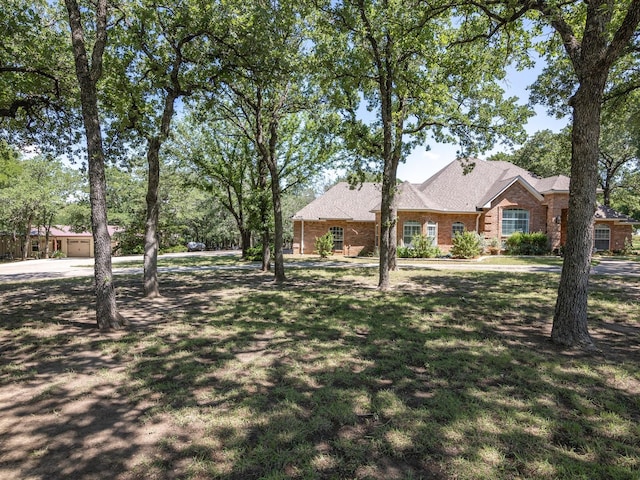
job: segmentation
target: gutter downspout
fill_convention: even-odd
[[[479,235],[480,234],[479,229],[479,222],[482,212],[481,212],[477,214],[476,221],[476,225],[475,229],[477,234]]]

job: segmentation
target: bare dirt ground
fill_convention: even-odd
[[[133,377],[126,374],[128,362],[137,353],[117,348],[147,333],[151,335],[185,311],[199,311],[204,315],[217,294],[206,281],[185,284],[185,277],[168,277],[163,282],[163,297],[152,302],[140,300],[138,280],[129,278],[119,281],[119,303],[122,313],[132,321],[132,330],[101,334],[95,329],[91,280],[86,278],[61,281],[1,286],[0,293],[1,305],[0,370],[0,478],[29,480],[84,479],[138,479],[211,478],[190,470],[180,446],[206,434],[202,423],[185,418],[181,423],[163,411],[167,406],[153,391],[122,381]],[[640,362],[640,329],[637,324],[601,322],[592,327],[592,333],[609,362]],[[554,350],[548,341],[549,327],[520,322],[518,318],[508,318],[498,327],[499,333],[514,342],[525,342],[535,351]],[[257,288],[265,289],[265,277],[247,273],[242,282],[254,281]],[[624,379],[630,392],[640,395],[640,388],[635,378]],[[260,478],[230,473],[225,478]],[[430,471],[427,478],[443,477],[436,471]],[[253,355],[260,355],[263,348],[257,348]],[[371,478],[384,478],[380,472]],[[231,460],[220,457],[221,464]],[[190,451],[191,458],[199,453]],[[216,456],[214,444],[211,449]]]

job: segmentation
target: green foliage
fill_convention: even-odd
[[[315,239],[314,245],[315,249],[321,258],[325,258],[333,254],[334,240],[333,234],[329,231],[324,235],[319,237]]]
[[[452,241],[452,247],[450,251],[451,255],[455,258],[473,258],[478,256],[483,252],[484,246],[483,238],[478,233],[474,232],[465,231],[455,235]]]
[[[56,250],[52,252],[51,257],[52,258],[58,259],[59,258],[66,258],[66,254],[62,251],[60,250]]]
[[[257,246],[250,247],[246,249],[246,253],[244,259],[248,261],[263,261],[263,247],[261,244],[255,245]],[[272,244],[270,248],[271,255],[273,255],[274,247]]]
[[[547,235],[541,232],[527,233],[517,232],[508,237],[506,241],[506,249],[508,254],[513,255],[543,255],[549,253],[549,243]]]
[[[396,252],[399,258],[435,258],[440,256],[443,254],[438,247],[433,245],[433,241],[432,238],[425,235],[416,235],[412,237],[412,241],[410,246],[402,246],[397,248]]]
[[[570,129],[566,128],[559,133],[555,133],[549,130],[538,131],[525,142],[521,147],[510,154],[500,153],[489,158],[489,160],[495,160],[508,161],[529,171],[541,177],[547,177],[561,174],[568,176],[570,175],[571,152],[571,142]]]

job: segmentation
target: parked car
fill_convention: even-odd
[[[196,242],[188,242],[187,245],[187,250],[190,252],[198,251],[202,251],[206,250],[206,246],[204,243]]]

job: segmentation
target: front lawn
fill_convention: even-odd
[[[376,291],[376,269],[289,269],[286,285],[274,285],[270,276],[250,270],[209,270],[161,275],[163,297],[153,301],[140,300],[140,277],[118,276],[119,307],[132,323],[130,330],[103,334],[94,330],[92,278],[0,285],[2,308],[0,328],[0,478],[61,479],[419,479],[635,479],[640,468],[640,285],[638,278],[592,277],[591,331],[603,353],[594,355],[560,351],[548,339],[558,278],[556,273],[447,272],[426,270],[394,271],[392,292]]]

